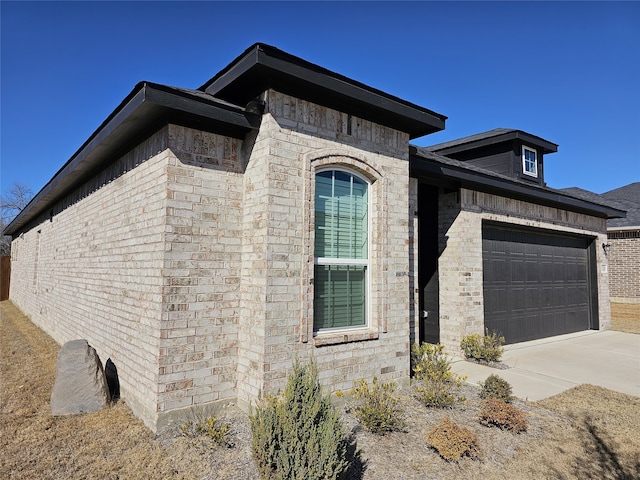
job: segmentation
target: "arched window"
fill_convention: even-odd
[[[317,172],[315,178],[314,307],[314,333],[349,328],[362,328],[368,325],[367,305],[368,301],[369,251],[369,203],[368,199],[369,183],[349,171],[332,169]]]

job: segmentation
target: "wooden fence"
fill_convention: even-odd
[[[11,256],[2,256],[0,259],[0,301],[3,301],[9,299],[10,273],[11,271]]]

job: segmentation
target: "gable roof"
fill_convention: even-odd
[[[459,186],[527,201],[595,216],[608,219],[613,218],[624,217],[626,211],[600,199],[584,199],[566,192],[535,184],[514,178],[461,161],[449,158],[431,151],[429,147],[418,147],[411,145],[410,150],[410,176],[429,182],[435,179],[440,184],[454,188]]]
[[[319,66],[266,44],[256,43],[250,47],[216,75],[198,89],[219,98],[240,105],[244,105],[269,88],[331,108],[345,112],[408,133],[412,139],[444,129],[447,117]]]
[[[430,151],[445,155],[452,154],[457,152],[464,151],[513,140],[519,139],[526,143],[537,147],[541,149],[544,154],[557,152],[558,145],[542,138],[520,130],[503,128],[497,128],[492,130],[437,144],[425,148]]]

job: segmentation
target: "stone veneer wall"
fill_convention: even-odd
[[[611,244],[611,250],[608,255],[609,265],[609,277],[611,300],[613,302],[626,303],[640,303],[640,230],[629,230],[625,231],[613,231],[609,232],[607,242]]]
[[[601,245],[606,239],[606,220],[600,218],[461,188],[458,192],[441,195],[439,204],[440,246],[439,271],[440,293],[440,341],[452,352],[460,352],[459,344],[462,337],[472,333],[483,334],[484,318],[482,256],[482,221],[485,220],[592,236],[596,239],[596,245]],[[598,284],[598,296],[600,329],[610,329],[609,278],[605,266],[608,261],[601,248],[596,248],[596,256]]]

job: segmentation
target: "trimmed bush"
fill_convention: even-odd
[[[305,365],[295,362],[284,392],[276,396],[268,396],[255,410],[250,417],[252,436],[252,451],[261,479],[320,480],[341,479],[348,468],[347,453],[347,442],[345,438],[344,429],[338,413],[331,403],[329,397],[322,394],[318,378],[318,369],[314,360]]]
[[[464,396],[456,396],[466,377],[451,372],[451,363],[449,357],[446,353],[443,345],[423,343],[419,345],[413,343],[411,353],[412,367],[414,378],[417,383],[414,389],[420,401],[427,407],[448,407],[457,401],[465,401]]]
[[[496,398],[508,403],[513,399],[512,392],[512,388],[508,381],[492,373],[484,382],[478,382],[481,389],[479,395],[481,399]]]
[[[460,346],[464,353],[465,357],[480,361],[491,362],[499,362],[504,350],[503,346],[505,342],[505,338],[494,332],[489,335],[488,329],[484,336],[477,334],[471,334],[464,337],[461,341]]]
[[[403,430],[405,426],[403,415],[403,410],[400,406],[398,400],[395,396],[395,391],[397,387],[395,382],[380,383],[375,376],[370,387],[365,379],[354,382],[354,387],[349,393],[358,403],[354,410],[354,414],[356,417],[365,428],[375,434],[383,435],[388,432],[399,430]]]
[[[426,440],[428,445],[435,449],[441,457],[448,461],[459,461],[464,457],[468,457],[474,459],[479,457],[480,453],[480,448],[478,442],[477,435],[470,430],[455,423],[448,417],[443,420],[427,434]]]
[[[496,426],[503,430],[507,430],[519,433],[527,430],[528,426],[525,413],[513,405],[507,403],[502,400],[495,398],[489,398],[483,402],[479,420],[482,425],[489,426]]]

